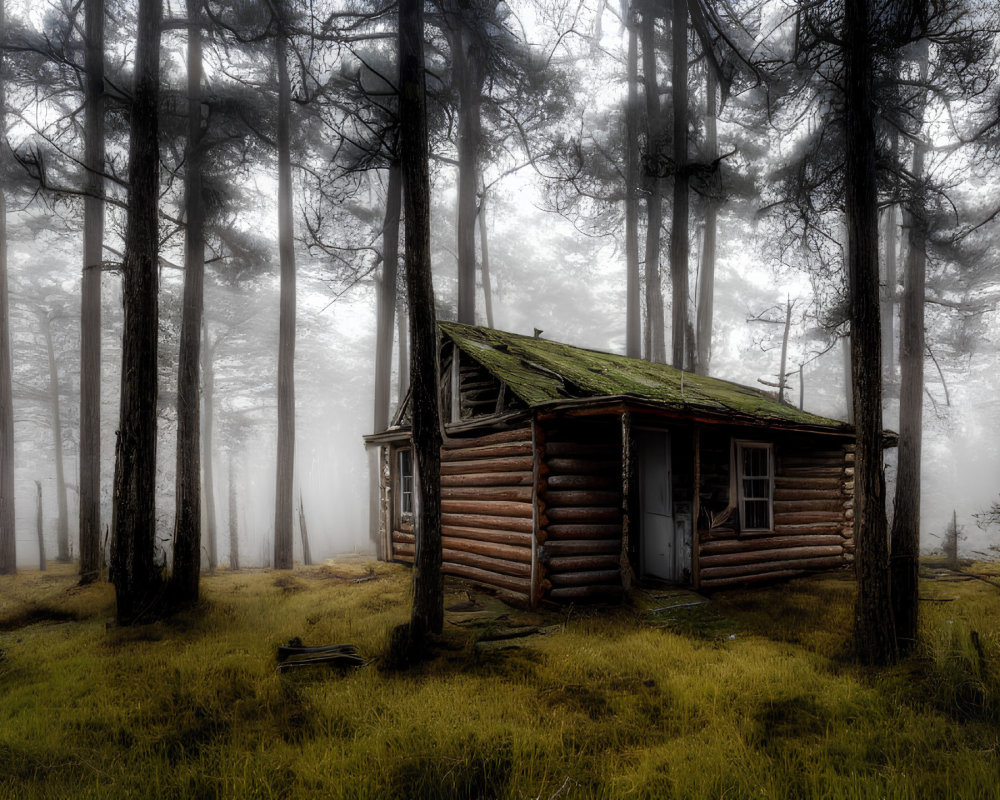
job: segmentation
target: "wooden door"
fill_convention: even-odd
[[[680,581],[683,569],[678,567],[680,549],[676,534],[671,493],[671,453],[669,432],[650,430],[638,430],[637,435],[639,454],[640,509],[641,517],[640,546],[640,570],[643,575],[670,581]]]

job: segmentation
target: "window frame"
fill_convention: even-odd
[[[414,454],[412,446],[404,446],[395,449],[395,482],[396,492],[395,509],[399,523],[412,525],[415,515],[416,492]],[[405,455],[409,455],[409,490],[404,489],[404,469],[403,459]],[[404,497],[409,497],[409,510],[404,509]]]
[[[765,442],[753,440],[734,440],[734,454],[737,490],[737,500],[741,533],[773,532],[774,524],[774,495],[775,473],[774,446],[772,442]],[[744,490],[744,481],[747,477],[744,472],[743,452],[748,449],[764,450],[767,455],[767,475],[750,475],[750,479],[760,479],[766,477],[768,481],[767,504],[767,527],[749,527],[746,523],[746,501],[763,501],[764,497],[754,497],[746,498]]]

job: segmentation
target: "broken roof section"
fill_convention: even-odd
[[[439,322],[440,328],[462,351],[504,382],[517,397],[532,408],[574,399],[623,397],[639,399],[677,412],[750,422],[793,427],[808,426],[848,434],[854,429],[846,423],[812,414],[782,403],[764,391],[675,369],[670,366],[603,352],[570,346],[553,341],[451,322]]]

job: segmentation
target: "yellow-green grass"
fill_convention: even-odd
[[[127,629],[113,627],[113,592],[106,584],[77,588],[69,566],[0,579],[0,798],[281,798],[762,798],[971,798],[1000,797],[1000,590],[981,581],[922,582],[922,646],[912,659],[890,670],[859,669],[847,657],[854,584],[844,575],[811,578],[759,590],[717,593],[709,605],[665,616],[644,614],[633,606],[609,609],[561,609],[533,615],[485,606],[506,616],[485,627],[461,624],[463,616],[450,613],[438,657],[410,674],[378,669],[392,627],[408,618],[410,573],[402,566],[353,561],[287,572],[219,573],[202,579],[203,605],[173,620]],[[307,644],[352,643],[374,663],[346,673],[323,666],[277,673],[276,648],[295,636]],[[485,631],[526,622],[555,628],[508,651],[474,646]]]

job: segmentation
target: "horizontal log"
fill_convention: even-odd
[[[533,524],[531,519],[468,514],[444,513],[442,517],[442,525],[475,528],[484,528],[501,531],[510,531],[528,533],[533,532]]]
[[[575,490],[608,490],[621,487],[622,481],[620,473],[613,475],[548,475],[547,483],[549,491]]]
[[[844,454],[840,452],[825,455],[819,454],[812,456],[787,456],[778,458],[777,463],[778,469],[791,468],[823,468],[835,466],[839,468],[844,464]]]
[[[407,558],[407,556],[412,558],[415,552],[415,545],[412,543],[401,543],[393,542],[392,545],[393,556],[396,557],[402,556]]]
[[[620,457],[620,446],[616,443],[595,444],[576,442],[557,442],[549,441],[546,445],[546,454],[551,457],[561,457],[595,459],[613,460]]]
[[[531,502],[526,503],[513,501],[491,500],[463,500],[449,499],[441,501],[441,509],[443,513],[454,513],[458,514],[467,513],[500,517],[525,518],[530,519],[533,512]]]
[[[442,527],[442,535],[457,538],[488,542],[530,548],[532,543],[532,533],[503,531],[493,529],[461,527],[445,524]]]
[[[579,555],[619,554],[621,550],[621,539],[599,539],[557,540],[549,539],[543,547],[539,558]]]
[[[528,595],[530,594],[530,578],[525,578],[500,574],[469,565],[446,562],[441,566],[443,573],[457,576],[488,585]]]
[[[546,462],[551,473],[569,475],[621,475],[621,460],[604,460],[561,458],[548,458]]]
[[[527,503],[531,502],[533,490],[531,486],[467,486],[463,487],[449,486],[442,486],[441,493],[442,500],[461,500],[472,499],[517,501]]]
[[[773,532],[780,535],[785,534],[802,534],[811,532],[816,533],[832,533],[840,531],[841,525],[835,522],[819,522],[821,523],[799,524],[779,524],[774,526]]]
[[[702,570],[709,567],[748,564],[771,561],[776,563],[780,561],[833,556],[840,557],[843,553],[843,547],[840,543],[833,545],[792,547],[786,548],[736,552],[708,555],[703,554],[700,558],[700,566]]]
[[[415,543],[415,535],[412,533],[395,530],[392,533],[392,542],[397,543],[411,544]]]
[[[447,549],[442,549],[443,563],[464,565],[499,574],[530,578],[531,572],[531,567],[530,563],[517,562],[494,558],[466,551]]]
[[[527,610],[531,608],[530,595],[526,593],[510,591],[493,587],[492,591],[495,596],[507,605],[515,608]]]
[[[821,478],[824,477],[832,477],[837,478],[843,475],[844,471],[843,465],[835,465],[837,466],[815,467],[789,467],[779,468],[777,471],[777,477]]]
[[[772,549],[777,548],[807,546],[840,546],[843,540],[839,533],[836,534],[807,535],[799,535],[755,537],[744,536],[737,539],[700,540],[700,552],[703,556],[719,553],[730,553]]]
[[[843,499],[844,496],[839,485],[834,488],[822,488],[818,489],[800,488],[785,488],[776,486],[774,490],[774,501],[808,500],[832,500]]]
[[[835,511],[842,514],[845,507],[845,500],[841,497],[828,499],[785,500],[773,502],[773,509],[776,514],[795,512],[818,511]]]
[[[531,441],[525,442],[514,442],[464,448],[442,448],[441,457],[442,463],[448,463],[461,460],[473,460],[503,457],[531,455],[532,451]]]
[[[621,579],[619,569],[606,569],[604,570],[593,570],[556,573],[550,573],[548,577],[553,587],[570,586],[579,586],[599,584],[613,584]]]
[[[462,448],[531,440],[531,428],[519,428],[519,429],[504,431],[496,433],[473,437],[456,437],[448,439],[443,445],[445,449]]]
[[[840,489],[843,484],[842,480],[838,477],[786,477],[782,475],[777,475],[774,480],[775,489]]]
[[[533,459],[530,455],[485,459],[454,461],[441,464],[441,475],[464,475],[472,473],[489,473],[531,471],[533,467]]]
[[[623,589],[620,585],[609,584],[607,585],[565,586],[552,588],[547,596],[552,600],[559,601],[602,600],[619,600],[623,594]]]
[[[580,506],[603,507],[616,507],[621,505],[622,499],[621,491],[555,491],[549,490],[544,497],[549,507],[573,507]]]
[[[805,511],[787,512],[779,514],[775,512],[774,519],[775,525],[796,524],[808,524],[832,522],[841,522],[844,518],[844,510],[837,511]]]
[[[802,575],[805,570],[793,569],[777,570],[768,572],[723,578],[707,579],[701,575],[700,588],[707,589],[716,589],[784,579]]]
[[[584,571],[619,570],[619,555],[580,555],[550,558],[546,564],[551,576],[561,573]]]
[[[532,470],[513,472],[496,472],[472,474],[442,474],[441,479],[442,488],[451,487],[486,486],[531,486],[534,480]]]
[[[457,537],[442,536],[442,548],[452,550],[474,553],[492,558],[526,563],[530,564],[532,556],[530,544],[526,547],[501,544]]]
[[[550,523],[607,523],[621,521],[622,510],[617,507],[575,507],[555,508],[549,507],[546,512]]]
[[[560,540],[587,539],[620,539],[622,530],[621,523],[616,524],[550,524],[547,528],[548,538]]]
[[[732,566],[721,566],[705,567],[700,570],[700,578],[704,580],[780,570],[795,570],[802,571],[827,569],[841,565],[843,561],[842,554],[829,556],[799,559],[777,560]]]

